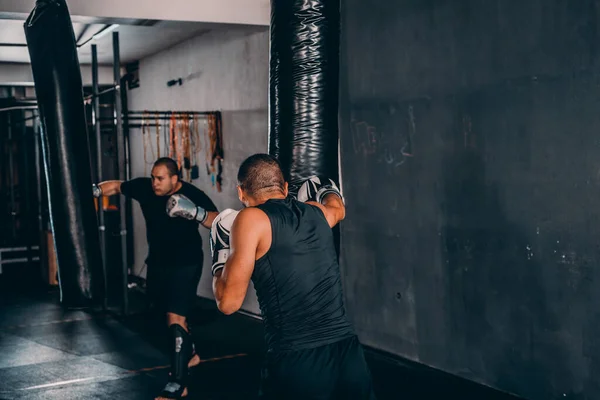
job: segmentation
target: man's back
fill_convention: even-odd
[[[269,351],[284,351],[292,349],[312,348],[339,341],[355,335],[347,318],[344,305],[340,273],[335,250],[333,234],[321,210],[314,206],[299,202],[289,197],[281,200],[270,200],[257,207],[267,214],[271,223],[272,243],[268,252],[256,262],[252,278],[264,319],[266,339]]]

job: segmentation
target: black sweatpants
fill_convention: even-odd
[[[191,264],[193,265],[166,267],[158,265],[149,265],[147,276],[147,285],[149,298],[155,305],[159,311],[167,313],[173,313],[185,317],[187,317],[195,302],[197,289],[201,276],[202,270],[202,264]]]
[[[259,400],[331,400],[335,399],[370,400],[376,399],[372,386],[371,375],[366,363],[362,347],[355,336],[324,346],[275,354],[268,354],[263,369]]]

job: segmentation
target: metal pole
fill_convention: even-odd
[[[121,96],[120,58],[119,37],[118,32],[113,32],[113,49],[114,85],[115,89],[114,96],[115,104],[114,111],[118,148],[118,166],[119,180],[126,181],[125,158],[126,146],[123,133]],[[123,312],[124,316],[128,314],[128,274],[127,251],[126,210],[126,200],[124,196],[120,196],[120,226],[121,246],[122,268]]]
[[[40,166],[40,159],[41,155],[39,146],[40,146],[39,120],[36,115],[36,117],[34,120],[34,127],[33,125],[34,135],[35,166],[36,172],[37,191],[38,207],[38,228],[40,233],[45,230],[43,223],[42,212],[43,208],[42,189],[42,182]],[[35,117],[35,111],[34,114]]]
[[[92,55],[92,83],[93,87],[92,108],[92,122],[94,126],[96,143],[96,180],[98,183],[102,181],[102,149],[101,128],[99,119],[100,111],[100,100],[98,94],[99,92],[98,73],[97,47],[94,43],[91,47]],[[101,249],[103,279],[104,281],[104,290],[103,307],[106,311],[107,305],[107,271],[106,248],[106,232],[103,205],[103,199],[101,196],[98,200],[100,251]]]
[[[40,241],[39,252],[40,267],[42,271],[48,271],[48,265],[47,230],[43,218],[43,208],[44,200],[42,197],[42,186],[43,182],[42,173],[40,167],[41,163],[40,140],[41,142],[40,131],[40,123],[39,119],[34,111],[33,129],[34,135],[35,168],[37,187],[37,195],[38,235]],[[49,274],[46,272],[43,276],[44,281],[48,281]]]
[[[4,108],[0,108],[0,112],[8,112],[16,110],[31,109],[37,109],[38,107],[37,105],[33,105],[29,106],[19,105],[21,106],[12,106]]]
[[[128,110],[127,91],[125,90],[121,92],[123,121],[122,122],[124,139],[126,144],[125,147],[126,150],[125,155],[125,161],[126,179],[131,180],[131,167],[130,162],[131,158],[130,139],[130,130],[128,124],[128,118],[129,114]],[[131,233],[127,236],[127,248],[132,250],[134,246],[133,239],[133,230],[132,202],[131,198],[126,198],[126,209],[127,211],[126,230]],[[134,265],[135,261],[132,252],[128,252],[128,256],[127,259],[128,265]]]
[[[10,192],[10,209],[12,224],[12,237],[13,241],[16,240],[16,214],[15,207],[14,184],[13,146],[12,133],[12,112],[9,112],[7,116],[8,122],[8,160],[9,164],[8,175],[8,184]]]
[[[31,149],[30,146],[30,141],[27,135],[26,119],[27,111],[23,110],[22,113],[21,129],[23,149],[20,152],[23,158],[23,173],[20,180],[23,186],[25,202],[25,212],[20,214],[25,216],[25,232],[27,251],[27,268],[30,270],[32,261],[32,240],[31,235],[32,231],[32,224],[31,189],[31,184],[29,163],[30,159],[29,157]]]

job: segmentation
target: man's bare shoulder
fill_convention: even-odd
[[[255,239],[259,244],[268,242],[269,247],[270,245],[271,224],[268,215],[259,208],[249,207],[241,210],[236,217],[232,227],[232,236],[239,238],[243,237],[249,240],[247,242],[254,242]]]
[[[307,206],[311,206],[321,211],[323,215],[326,215],[327,211],[326,207],[323,205],[317,202],[313,201],[308,201],[303,204],[306,204]]]
[[[264,223],[268,223],[269,221],[268,217],[266,213],[260,209],[255,207],[248,207],[241,210],[235,220],[247,223],[255,223],[259,224]]]

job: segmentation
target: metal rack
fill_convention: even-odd
[[[28,246],[26,247],[14,247],[0,248],[0,274],[3,274],[2,266],[6,264],[24,263],[28,263],[34,261],[40,261],[39,255],[35,256],[31,255],[33,251],[39,251],[39,246]],[[3,257],[3,254],[12,253],[16,252],[27,252],[27,257],[19,257],[13,258],[9,257],[7,258]]]
[[[177,115],[179,117],[186,115],[190,117],[205,117],[210,115],[214,115],[220,118],[220,111],[177,111],[173,110],[169,111],[161,111],[149,110],[147,111],[129,111],[124,114],[125,121],[123,125],[127,128],[140,128],[143,126],[139,122],[149,118],[156,120],[163,121],[171,119],[172,115]]]

